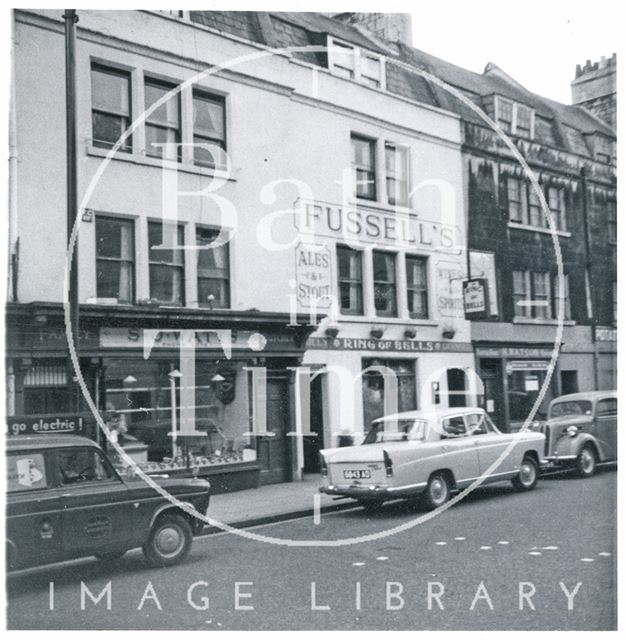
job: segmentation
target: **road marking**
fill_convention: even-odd
[[[466,538],[462,536],[458,536],[453,539],[457,541],[462,541],[466,540]]]
[[[493,547],[489,546],[485,545],[487,546],[481,546],[480,549],[483,550],[491,550],[492,548]]]
[[[612,553],[608,552],[599,552],[598,555],[604,557],[608,557],[612,555]]]
[[[321,522],[321,518],[320,501],[321,495],[317,492],[313,497],[313,515],[314,525],[319,525]]]
[[[502,545],[508,545],[510,544],[509,541],[503,540],[500,541],[499,540],[497,544]]]
[[[363,562],[355,562],[351,565],[356,567],[359,566],[365,566],[365,563]]]
[[[377,559],[375,560],[384,561],[385,561],[389,559],[388,556],[379,556],[375,558]]]
[[[543,554],[539,551],[531,551],[530,550],[529,555],[537,556],[541,556]]]
[[[548,550],[558,550],[558,546],[546,546],[541,549]]]
[[[439,541],[434,543],[436,544],[434,545],[443,546],[447,545],[447,542],[443,541]]]
[[[581,560],[579,561],[589,563],[596,561],[592,558],[581,558]]]

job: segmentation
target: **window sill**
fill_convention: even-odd
[[[556,326],[559,324],[559,321],[555,319],[533,318],[518,317],[514,317],[512,321],[515,324],[543,325]],[[564,320],[563,323],[564,326],[575,326],[576,322],[572,320]]]
[[[508,227],[514,229],[518,229],[527,231],[543,233],[549,235],[553,234],[551,230],[546,228],[523,224],[524,223],[508,222]],[[571,237],[571,232],[559,230],[557,229],[556,234],[562,237],[566,237],[567,238]]]
[[[181,172],[223,179],[232,182],[238,181],[226,172],[222,170],[202,166],[187,162],[173,161],[166,161],[165,169],[175,169]],[[114,155],[112,159],[138,165],[147,166],[164,169],[163,159],[151,157],[142,154],[117,151]],[[93,157],[106,158],[111,150],[93,146],[89,143],[87,146],[87,155]]]
[[[437,327],[440,323],[431,319],[416,319],[408,317],[404,318],[400,317],[368,316],[342,314],[337,317],[338,323],[353,323],[379,325],[395,325],[430,326]]]
[[[356,207],[374,210],[389,214],[399,214],[417,217],[418,215],[417,211],[408,206],[386,204],[383,202],[376,200],[370,200],[362,198],[353,198],[349,204]]]

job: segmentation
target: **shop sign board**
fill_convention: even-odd
[[[613,342],[617,341],[617,329],[613,328],[601,327],[597,327],[595,331],[596,337],[596,341],[603,342]]]
[[[332,263],[330,249],[325,245],[321,246],[307,243],[299,243],[296,248],[296,295],[299,307],[306,309],[329,309],[332,301]]]
[[[466,319],[473,320],[481,318],[485,318],[489,316],[489,301],[488,282],[486,278],[473,278],[463,281],[463,301],[465,316]]]
[[[512,358],[552,358],[552,349],[537,347],[476,347],[476,355],[480,357],[495,358],[499,357]]]
[[[535,361],[524,360],[520,361],[511,361],[506,364],[507,374],[509,374],[515,371],[546,371],[549,367],[549,361]]]
[[[424,352],[462,352],[469,353],[473,351],[471,343],[421,340],[391,340],[367,338],[344,338],[310,337],[307,342],[307,349],[343,350],[350,351],[362,351],[366,352],[373,351]]]
[[[85,430],[84,418],[76,415],[56,414],[43,415],[7,416],[6,421],[7,430],[5,435],[24,435],[47,434],[83,434]]]

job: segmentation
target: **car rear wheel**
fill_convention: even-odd
[[[117,560],[121,558],[125,554],[127,550],[126,549],[122,550],[119,550],[106,552],[95,554],[95,557],[99,560],[105,562],[109,562]]]
[[[144,554],[151,564],[158,566],[171,566],[183,560],[189,552],[192,541],[192,531],[188,521],[183,516],[176,514],[167,514],[158,518],[149,535],[148,539],[143,547]]]
[[[538,466],[535,460],[529,456],[525,456],[522,462],[519,473],[512,481],[513,487],[518,491],[529,491],[535,488],[538,480]]]
[[[447,502],[450,498],[451,490],[449,479],[445,473],[437,472],[432,475],[425,490],[424,501],[427,508],[431,510],[438,508]]]
[[[597,458],[596,453],[593,447],[587,445],[582,448],[576,460],[576,468],[578,475],[582,478],[592,477],[595,474],[597,465]]]
[[[359,504],[363,507],[366,512],[370,514],[378,513],[383,505],[384,501],[380,499],[372,499],[368,500],[359,500]]]

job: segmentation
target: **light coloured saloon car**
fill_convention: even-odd
[[[551,401],[546,421],[534,423],[533,428],[545,434],[545,457],[551,467],[569,467],[575,469],[579,476],[584,478],[594,475],[598,464],[615,461],[617,457],[617,393],[613,391],[595,391],[564,395]]]
[[[321,450],[320,455],[324,486],[319,489],[324,493],[355,498],[369,511],[375,511],[388,499],[421,497],[428,508],[435,509],[446,503],[453,492],[467,487],[479,477],[483,484],[511,479],[516,490],[531,491],[536,485],[540,468],[544,466],[544,434],[531,431],[504,433],[498,430],[484,410],[477,408],[456,408],[443,410],[407,412],[384,417],[374,421],[361,445]]]

